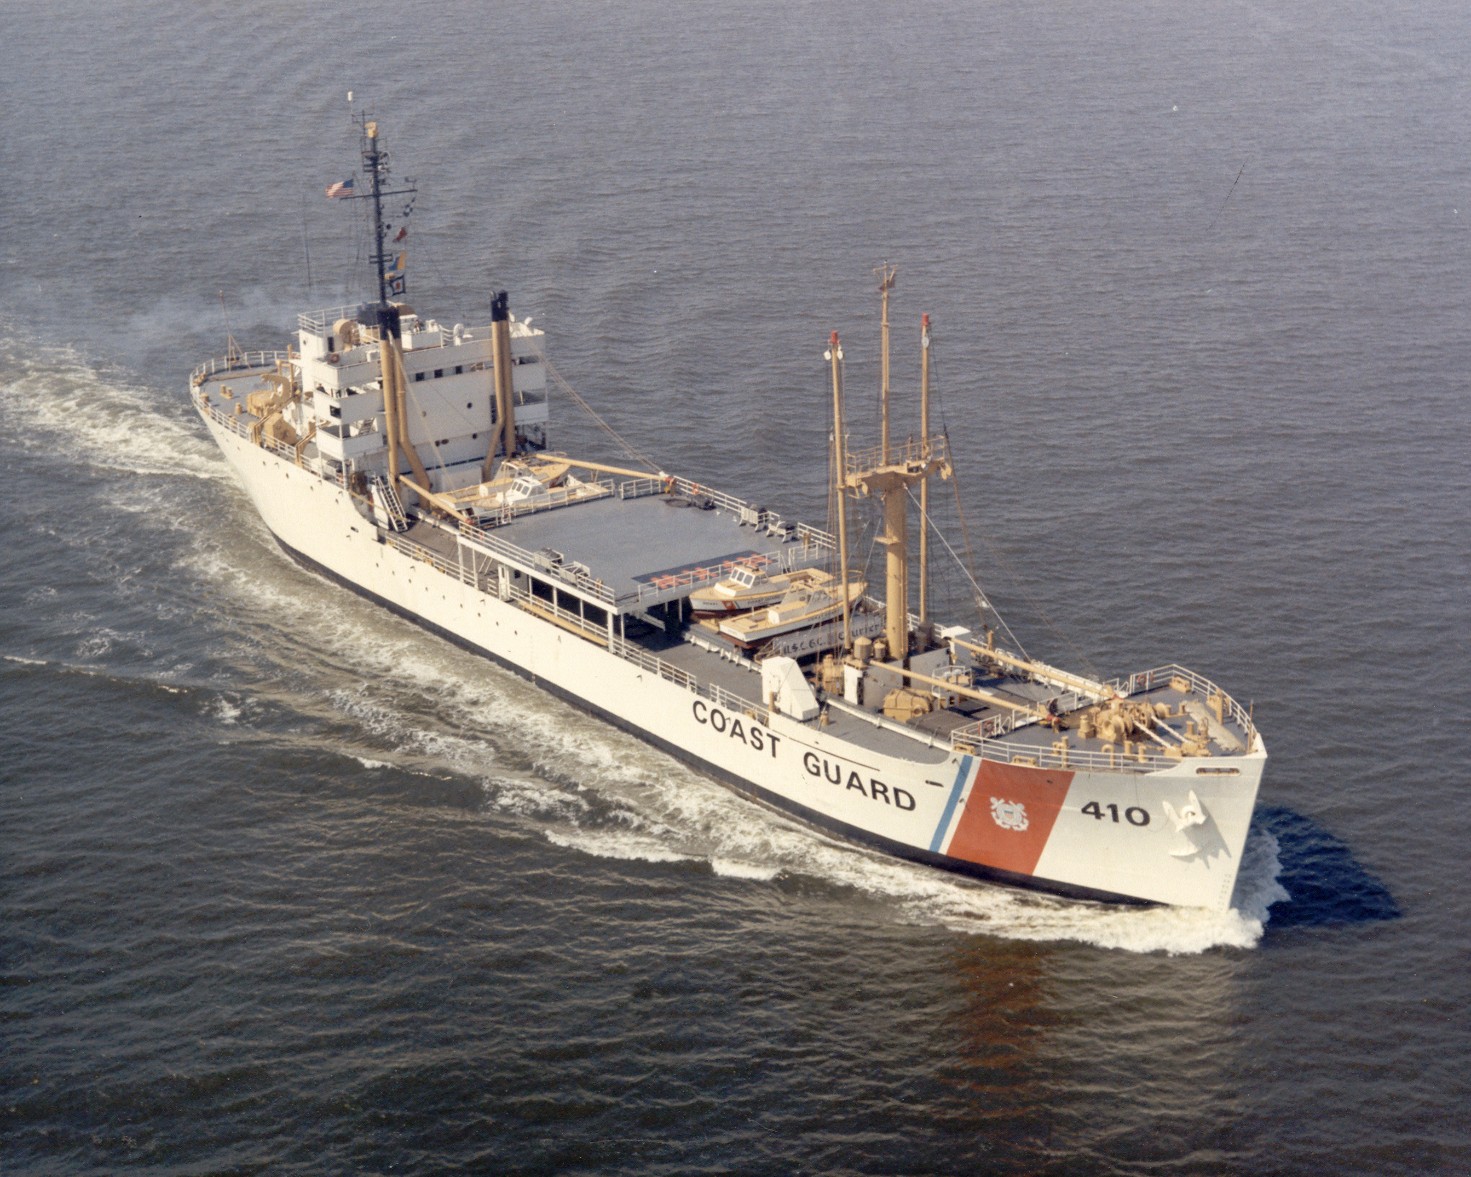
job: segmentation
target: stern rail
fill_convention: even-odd
[[[251,352],[244,352],[231,356],[215,357],[202,364],[191,373],[191,383],[197,386],[210,377],[222,373],[237,372],[247,374],[275,368],[276,365],[297,358],[293,352],[282,350],[267,351],[260,350]]]

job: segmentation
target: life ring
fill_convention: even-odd
[[[332,365],[337,365],[341,359],[338,353],[333,352],[327,356],[328,363]]]

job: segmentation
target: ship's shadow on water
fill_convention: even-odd
[[[1291,810],[1278,807],[1259,807],[1253,824],[1273,835],[1278,842],[1279,882],[1290,897],[1272,905],[1268,933],[1291,928],[1350,924],[1396,919],[1402,913],[1387,887],[1357,862],[1348,846],[1313,820]]]

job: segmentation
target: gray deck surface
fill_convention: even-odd
[[[913,719],[907,731],[878,721],[873,715],[828,700],[824,730],[860,749],[940,765],[948,758],[951,732],[1003,712],[1007,710],[975,699]],[[759,708],[762,696],[761,673],[740,659],[722,654],[720,638],[701,633],[699,645],[684,634],[668,634],[660,625],[631,622],[627,639],[670,666]],[[616,521],[621,528],[627,518],[638,518],[645,529],[660,523],[659,509],[683,517],[694,515],[697,525],[689,530],[706,537],[741,536],[759,537],[728,514],[666,507],[660,497],[629,501],[606,500],[543,513],[530,519],[540,525],[561,514],[563,527],[537,529],[540,536],[576,536],[568,521],[580,514],[587,519],[590,507],[616,504],[624,509]],[[981,677],[975,685],[1000,697],[1037,705],[1057,693],[1055,687],[1014,677]],[[1058,740],[1060,733],[1043,724],[1028,724],[1014,730],[1005,738],[1019,754],[1045,752]],[[452,558],[456,539],[430,522],[418,522],[407,536]],[[1162,701],[1177,707],[1184,696],[1164,684],[1134,698],[1151,702]],[[621,567],[658,566],[672,546],[649,546],[649,560],[624,559]],[[1065,732],[1076,752],[1099,746],[1099,740],[1079,742],[1074,722],[1065,722]],[[523,544],[529,530],[518,520],[519,538]],[[605,511],[598,516],[610,524],[613,515]],[[636,514],[626,509],[636,503],[643,506]],[[606,573],[612,566],[611,562],[601,565]],[[765,550],[777,546],[770,540]]]
[[[586,564],[592,578],[603,582],[619,599],[638,592],[640,586],[654,583],[657,577],[691,572],[698,569],[722,569],[727,563],[761,555],[778,562],[798,545],[771,536],[726,511],[688,506],[689,501],[658,494],[631,499],[610,497],[528,515],[495,529],[494,535],[532,553],[555,551],[566,561]]]

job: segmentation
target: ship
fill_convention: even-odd
[[[294,338],[279,350],[243,352],[230,337],[225,354],[199,364],[188,380],[188,397],[276,542],[293,560],[663,750],[753,802],[880,853],[1000,884],[1088,900],[1228,909],[1267,756],[1251,712],[1207,678],[1173,663],[1103,680],[1031,659],[992,622],[944,623],[928,616],[928,487],[954,472],[947,436],[929,425],[930,319],[921,319],[920,431],[902,442],[891,437],[888,359],[891,267],[882,268],[882,427],[878,445],[852,449],[845,423],[843,342],[835,331],[822,343],[834,404],[828,456],[836,521],[821,529],[717,488],[704,477],[552,449],[548,393],[567,384],[549,363],[544,330],[512,314],[505,291],[491,295],[487,322],[447,325],[408,306],[404,263],[384,203],[400,195],[376,119],[356,118],[364,184],[334,183],[327,196],[360,204],[370,228],[378,298],[299,314]],[[717,584],[783,585],[784,595],[732,614],[737,623],[695,615]],[[882,567],[871,578],[849,567],[849,514],[871,506]],[[826,584],[823,609],[781,608],[792,585]],[[909,514],[918,496],[919,554],[911,553]]]

